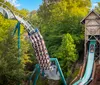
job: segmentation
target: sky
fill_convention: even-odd
[[[4,0],[9,2],[10,2],[10,3],[19,9],[20,9],[24,8],[29,10],[30,11],[34,10],[38,10],[40,5],[42,4],[42,0]]]
[[[20,9],[25,8],[29,10],[29,11],[36,10],[37,10],[42,3],[42,0],[19,0],[17,1],[21,4],[20,5],[18,8]]]
[[[92,4],[92,9],[99,4],[96,3],[99,2],[100,2],[100,0],[91,0]]]
[[[19,9],[20,9],[24,8],[29,10],[30,11],[34,10],[38,10],[39,6],[42,4],[42,0],[5,0],[8,1]],[[91,0],[92,4],[92,8],[90,9],[93,9],[96,5],[97,7],[97,2],[100,2],[100,0]]]

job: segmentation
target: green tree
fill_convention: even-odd
[[[98,2],[98,6],[95,7],[95,11],[98,13],[100,13],[100,2]]]
[[[72,36],[75,42],[77,49],[80,49],[77,51],[83,50],[81,49],[80,48],[80,47],[82,43],[81,41],[84,39],[84,32],[82,28],[82,24],[81,26],[80,22],[82,19],[88,12],[91,6],[90,0],[73,0],[75,1],[71,0],[62,0],[57,3],[52,3],[48,5],[47,6],[44,2],[42,6],[41,4],[39,11],[38,9],[38,15],[40,23],[41,23],[39,27],[40,27],[41,32],[44,37],[45,40],[47,44],[47,47],[51,56],[55,56],[53,55],[57,52],[56,51],[61,44],[62,36],[63,34],[70,33]]]
[[[78,58],[78,56],[82,56],[83,55],[79,52],[83,52],[83,48],[84,36],[84,30],[80,22],[83,18],[84,17],[86,16],[90,9],[91,5],[91,4],[90,0],[60,0],[60,1],[56,3],[52,3],[52,2],[48,4],[44,3],[41,5],[37,13],[38,13],[39,20],[41,24],[39,25],[40,29],[41,32],[43,36],[45,41],[46,41],[46,45],[48,50],[51,57],[57,57],[59,60],[62,67],[63,71],[66,76],[69,76],[72,71],[70,68],[70,66],[73,66],[73,62],[75,62]],[[70,37],[71,35],[71,41],[72,46],[72,51],[69,51],[69,50],[71,47],[69,48],[66,48],[66,51],[64,46],[61,50],[62,45],[63,46],[65,45],[61,43],[63,40],[63,43],[65,38],[66,42],[65,43],[66,47],[70,44],[67,39],[68,38],[63,37],[63,35],[67,35],[65,36]],[[69,33],[70,35],[70,36],[65,34]],[[63,51],[67,53],[65,53],[61,52]],[[69,57],[67,56],[71,56],[71,58]],[[77,56],[76,54],[77,52]],[[60,59],[59,57],[60,55]],[[58,52],[60,53],[57,53]]]
[[[7,40],[2,41],[1,43],[0,41],[0,49],[1,53],[0,58],[0,85],[14,85],[18,83],[18,82],[22,82],[22,81],[24,78],[24,70],[21,64],[18,63],[18,58],[17,60],[18,56],[18,52],[17,49],[18,51],[16,44],[16,42],[13,38],[10,32],[11,31],[10,28],[8,33],[7,31],[7,35],[8,35],[6,39]]]
[[[73,63],[77,60],[78,56],[77,54],[76,45],[75,46],[74,41],[72,37],[69,33],[68,33],[64,35],[62,40],[61,47],[60,45],[58,52],[57,50],[57,55],[60,61],[61,61],[61,65],[64,72],[66,76],[72,75],[71,74],[71,70],[72,68],[70,67],[73,67]],[[66,73],[65,71],[66,69]]]
[[[29,43],[28,45],[29,41],[28,43],[24,38],[24,32],[23,28],[24,29],[22,25],[21,26],[21,43],[24,43],[22,44],[21,45],[21,62],[19,65],[18,60],[18,55],[17,40],[17,32],[16,34],[13,38],[12,36],[13,28],[14,28],[17,22],[14,20],[9,20],[5,19],[1,14],[0,17],[0,60],[1,58],[0,63],[0,85],[15,85],[16,83],[21,82],[24,80],[24,76],[26,79],[27,75],[26,73],[29,73],[28,69],[25,68],[26,64],[31,62],[29,54],[31,53],[28,53],[29,49]],[[32,68],[33,70],[33,65]]]
[[[18,13],[22,15],[24,17],[28,17],[29,11],[26,9],[20,9],[22,10],[18,10]]]
[[[38,15],[37,16],[37,11],[36,10],[32,10],[34,11],[30,12],[29,17],[29,21],[31,21],[34,27],[35,28],[39,28],[40,23]]]

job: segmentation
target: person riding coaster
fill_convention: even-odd
[[[92,44],[91,43],[90,50],[91,53],[94,52],[94,45]]]

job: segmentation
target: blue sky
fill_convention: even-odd
[[[30,10],[30,11],[35,10],[37,10],[42,3],[42,0],[18,0],[18,1],[20,4],[21,5],[17,8],[21,9],[24,8]]]
[[[37,10],[42,3],[42,0],[6,0],[12,3],[14,5],[19,9],[20,9],[24,8],[30,10],[28,11]],[[100,0],[91,0],[92,4],[92,10],[96,5],[97,7],[97,2],[100,2]]]
[[[91,0],[92,4],[92,10],[96,5],[97,7],[97,2],[100,2],[100,0]]]

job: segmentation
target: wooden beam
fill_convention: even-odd
[[[100,26],[100,25],[85,25],[88,27],[99,26]]]
[[[95,18],[97,19],[84,19],[87,20],[100,20],[99,18]]]
[[[94,20],[95,21],[100,25],[100,23],[96,20],[98,19],[88,19],[88,22],[84,24],[86,24],[86,27],[90,21]],[[100,20],[100,19],[99,18],[99,20]]]
[[[86,23],[84,24],[86,25],[92,20],[90,20]]]
[[[97,31],[93,34],[91,33],[90,32],[87,28],[86,26],[86,30],[90,33],[91,36],[95,36],[95,34],[100,30],[100,26],[98,29],[99,30],[95,30]]]
[[[96,19],[96,21],[100,26],[100,24]],[[100,19],[99,18],[99,20],[100,20]]]

